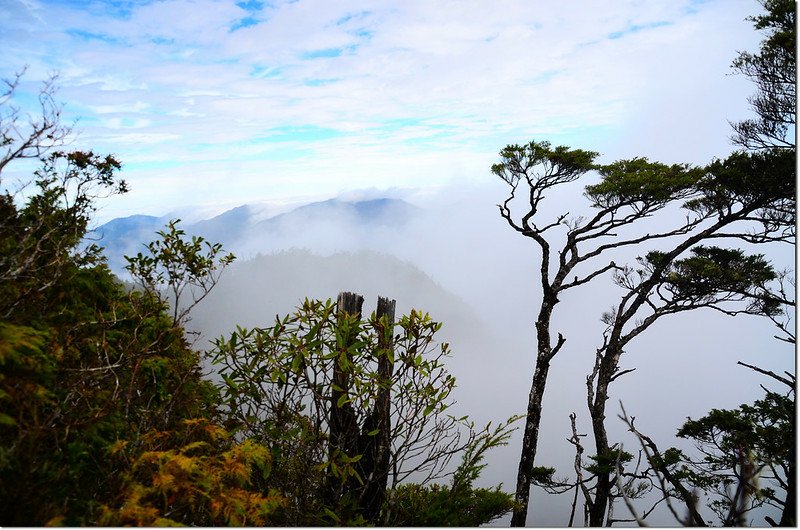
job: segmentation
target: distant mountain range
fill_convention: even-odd
[[[210,218],[179,225],[187,234],[201,236],[212,243],[222,243],[224,248],[244,258],[288,248],[305,248],[328,253],[343,250],[357,250],[373,247],[370,243],[408,222],[419,212],[419,208],[401,199],[379,198],[369,200],[351,201],[332,199],[303,205],[286,212],[271,216],[265,215],[265,207],[255,204],[247,204],[229,210]],[[110,268],[117,273],[122,273],[126,264],[124,255],[134,255],[143,250],[145,244],[155,239],[157,234],[173,217],[169,215],[161,216],[134,215],[115,219],[97,228],[91,237],[105,250]]]
[[[340,291],[353,291],[365,296],[364,312],[373,312],[378,295],[397,299],[397,317],[415,308],[430,312],[433,318],[444,323],[441,339],[452,343],[459,358],[453,364],[454,369],[478,362],[481,356],[503,347],[471,305],[439,283],[417,265],[393,252],[402,240],[420,232],[410,229],[415,221],[426,222],[421,208],[401,199],[379,198],[353,201],[334,199],[302,205],[281,213],[270,215],[275,209],[265,205],[248,204],[233,208],[215,216],[181,225],[187,234],[203,236],[208,241],[222,243],[225,249],[235,253],[238,259],[222,276],[220,282],[207,298],[193,310],[189,328],[200,333],[199,347],[208,346],[208,340],[231,332],[237,324],[248,327],[270,325],[276,316],[291,313],[305,298],[334,299]],[[145,242],[153,241],[173,216],[135,216],[115,219],[97,228],[94,234],[98,244],[104,246],[110,268],[127,280],[124,256],[142,252]],[[431,241],[421,241],[418,252],[423,253]],[[415,230],[426,226],[414,225]]]
[[[204,342],[234,329],[237,324],[250,327],[269,325],[277,314],[288,314],[305,298],[334,299],[340,291],[355,291],[365,296],[365,312],[372,312],[378,295],[397,299],[398,316],[414,308],[429,311],[433,318],[446,323],[443,336],[475,355],[478,343],[488,350],[490,342],[484,322],[465,301],[444,288],[416,265],[392,254],[393,243],[408,235],[405,226],[421,217],[422,209],[402,199],[377,198],[366,200],[333,199],[305,204],[277,214],[274,205],[247,204],[233,208],[215,216],[179,225],[187,234],[201,236],[210,242],[222,244],[225,250],[233,252],[239,258],[222,276],[220,282],[208,297],[193,310],[190,329],[200,332]],[[94,242],[104,247],[110,268],[126,280],[124,256],[139,253],[174,216],[136,215],[114,219],[94,230]]]

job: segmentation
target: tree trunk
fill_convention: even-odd
[[[558,342],[555,348],[551,347],[550,334],[550,325],[553,308],[558,301],[553,294],[545,294],[536,324],[538,354],[530,391],[519,466],[518,471],[515,499],[516,506],[512,515],[511,526],[516,527],[525,526],[529,502],[531,482],[535,459],[542,413],[542,403],[551,359],[566,340],[559,334]]]
[[[395,313],[395,300],[379,297],[376,314],[378,340],[378,348],[376,352],[380,382],[374,407],[367,419],[365,420],[359,440],[359,453],[363,455],[357,466],[360,476],[365,483],[360,494],[359,505],[366,520],[377,524],[382,506],[385,500],[388,477],[390,470],[390,454],[391,382],[393,371],[393,365],[390,358],[393,347],[393,336]],[[385,327],[380,321],[385,317]],[[377,434],[369,435],[376,430]]]
[[[515,499],[517,505],[512,515],[511,526],[518,527],[525,526],[528,508],[531,478],[538,440],[542,409],[542,402],[549,369],[549,361],[541,354],[537,360],[528,402],[526,422],[523,437],[522,448],[518,472]]]
[[[610,467],[611,453],[605,423],[605,411],[609,385],[615,373],[621,349],[612,342],[607,347],[602,357],[596,379],[594,400],[590,409],[596,454],[599,458],[598,463],[600,468],[596,474],[597,480],[594,499],[589,512],[589,525],[595,527],[603,526],[613,485],[610,477],[614,471]]]
[[[344,369],[338,358],[334,363],[330,404],[330,424],[329,461],[335,461],[337,452],[352,457],[358,453],[359,430],[355,413],[350,403],[343,403],[340,407],[339,399],[348,395],[351,383],[350,370]],[[337,315],[341,323],[348,316],[355,316],[360,318],[363,302],[363,297],[354,293],[341,292],[337,300]],[[334,507],[343,495],[354,488],[353,480],[345,480],[330,473],[327,478],[329,500]],[[357,330],[352,329],[346,334],[342,334],[341,341],[337,345],[340,354],[346,352],[348,348],[356,340]]]

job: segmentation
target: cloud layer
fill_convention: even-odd
[[[0,42],[6,56],[0,71],[5,78],[25,64],[30,65],[22,90],[32,92],[48,72],[59,71],[69,116],[80,117],[78,144],[119,155],[134,191],[109,206],[108,217],[129,213],[163,213],[166,209],[193,204],[239,204],[252,199],[334,194],[353,188],[396,185],[417,187],[456,181],[485,179],[500,147],[535,138],[598,150],[610,158],[639,155],[676,161],[702,162],[729,152],[727,120],[746,115],[747,82],[725,74],[736,50],[751,48],[759,38],[745,18],[759,8],[752,0],[619,2],[599,10],[593,2],[546,3],[511,0],[492,2],[330,2],[310,0],[295,2],[221,2],[212,0],[139,2],[9,0],[0,29]]]

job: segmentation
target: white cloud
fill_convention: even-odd
[[[736,50],[751,47],[759,38],[744,18],[759,7],[751,1],[671,2],[618,2],[599,10],[593,2],[548,3],[511,0],[492,2],[330,2],[306,0],[266,5],[259,11],[242,9],[232,2],[167,0],[131,6],[124,14],[105,2],[84,3],[14,2],[0,41],[20,65],[4,61],[3,74],[30,63],[29,79],[45,77],[47,71],[60,70],[67,111],[86,118],[79,124],[94,149],[113,152],[128,163],[127,176],[135,190],[165,177],[175,184],[147,202],[150,208],[203,202],[220,195],[249,200],[254,189],[300,194],[319,187],[343,189],[373,185],[436,183],[453,177],[456,166],[468,179],[488,178],[489,155],[508,143],[526,141],[533,137],[602,151],[609,157],[641,155],[699,162],[727,151],[728,119],[746,115],[747,82],[725,75]],[[309,141],[303,126],[339,132]],[[134,191],[119,207],[145,206]],[[192,178],[219,183],[224,190],[194,186]],[[299,129],[294,139],[274,136],[275,129]]]

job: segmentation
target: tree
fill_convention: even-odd
[[[775,313],[779,305],[771,298],[763,298],[761,294],[764,285],[775,277],[775,273],[762,256],[746,256],[742,251],[712,247],[696,246],[691,249],[691,256],[668,261],[664,252],[651,252],[640,261],[642,268],[635,270],[626,268],[615,276],[616,282],[628,291],[618,307],[603,316],[608,326],[603,337],[603,343],[597,350],[595,367],[587,380],[587,401],[592,422],[597,457],[611,461],[615,459],[616,445],[609,442],[605,422],[606,403],[611,382],[635,369],[620,370],[619,365],[627,345],[656,321],[666,315],[705,308],[715,309],[729,315]],[[619,471],[615,466],[596,469],[594,495],[590,502],[590,524],[597,526],[602,525],[613,500],[612,492],[618,481],[612,476]],[[644,283],[659,277],[649,293],[638,302],[635,296],[642,291]],[[631,310],[638,303],[647,312],[639,315]]]
[[[628,417],[624,409],[620,417],[638,438],[647,456],[649,468],[644,474],[644,478],[655,484],[662,500],[666,501],[677,521],[689,526],[705,526],[712,523],[702,512],[701,497],[691,491],[702,492],[706,506],[723,526],[744,526],[749,512],[766,504],[779,509],[781,514],[779,522],[766,515],[765,521],[772,526],[795,526],[796,520],[795,380],[769,373],[774,378],[790,387],[787,393],[765,390],[764,397],[750,405],[744,404],[733,410],[714,409],[698,420],[688,419],[677,433],[678,437],[691,440],[699,451],[699,457],[693,457],[674,447],[661,452],[653,440],[636,429],[633,417]],[[682,519],[671,503],[676,500],[683,504],[687,511],[687,517]],[[638,520],[643,521],[644,517],[637,514],[633,505],[628,505]]]
[[[127,184],[114,176],[121,164],[112,156],[100,156],[88,151],[60,151],[72,130],[61,123],[61,105],[54,99],[57,92],[56,75],[44,82],[38,93],[39,115],[25,114],[14,102],[24,70],[9,80],[3,80],[5,88],[0,95],[0,230],[0,316],[9,317],[19,303],[29,297],[40,299],[59,279],[74,257],[79,255],[83,263],[97,263],[98,249],[94,247],[78,248],[97,199],[112,194],[125,193]],[[11,183],[8,169],[25,160],[38,160],[41,164],[32,179]],[[19,202],[26,204],[22,209],[17,206]]]
[[[119,461],[105,458],[111,446],[125,439],[127,459],[134,461],[147,433],[175,429],[184,419],[214,415],[216,394],[211,383],[202,379],[199,354],[189,349],[182,333],[165,314],[165,305],[145,293],[127,291],[103,264],[87,266],[66,251],[64,261],[59,261],[60,275],[56,278],[35,275],[5,284],[8,291],[40,283],[48,288],[34,296],[22,297],[0,323],[0,409],[0,520],[4,524],[43,525],[50,520],[72,525],[89,524],[102,504],[112,504],[124,473]],[[44,262],[52,261],[46,249],[39,254]]]
[[[0,130],[3,151],[0,168],[4,191],[0,199],[0,425],[0,525],[27,525],[64,524],[76,526],[97,523],[103,509],[116,510],[131,498],[121,493],[129,484],[124,477],[134,462],[142,462],[157,449],[170,457],[164,465],[180,460],[186,438],[172,437],[177,447],[165,442],[163,433],[183,432],[187,420],[211,422],[216,413],[217,392],[209,381],[203,381],[199,354],[189,348],[182,331],[167,315],[165,303],[151,293],[127,290],[108,269],[98,247],[86,241],[87,228],[100,198],[128,190],[117,174],[121,165],[115,158],[86,151],[58,149],[70,130],[59,125],[60,108],[53,100],[55,89],[51,79],[39,94],[43,115],[26,123],[11,102],[19,76],[0,100]],[[8,171],[20,161],[36,160],[41,166],[19,190],[9,192]],[[209,450],[209,471],[220,458],[234,458],[244,449],[230,444]],[[254,492],[254,487],[241,481],[228,490]],[[169,517],[156,509],[155,516]]]
[[[751,405],[741,405],[738,410],[713,410],[698,420],[688,420],[677,433],[679,437],[693,440],[703,455],[701,459],[688,458],[681,453],[680,473],[692,487],[701,487],[707,495],[716,495],[716,499],[710,501],[709,505],[723,525],[740,525],[749,511],[764,504],[769,504],[779,508],[782,514],[779,526],[794,526],[794,518],[791,514],[794,498],[790,494],[788,483],[795,454],[792,432],[794,431],[794,407],[792,397],[768,391],[762,400],[757,400]],[[785,492],[779,496],[776,489]]]
[[[94,211],[95,201],[102,197],[127,191],[127,183],[114,177],[121,164],[112,156],[103,156],[81,151],[66,152],[55,151],[43,158],[41,168],[35,172],[34,187],[23,207],[17,208],[12,195],[7,192],[0,197],[0,211],[3,215],[0,221],[0,293],[0,315],[7,318],[17,311],[17,306],[25,301],[31,307],[33,298],[44,304],[51,289],[74,264],[87,266],[100,263],[100,249],[93,245],[81,246],[89,220]]]
[[[753,289],[764,290],[766,282],[776,277],[761,260],[716,248],[695,248],[695,258],[678,264],[674,261],[703,241],[719,238],[737,238],[754,243],[780,241],[793,239],[793,231],[788,229],[794,197],[794,169],[791,151],[740,152],[702,168],[677,165],[669,166],[641,159],[625,160],[602,166],[591,165],[594,154],[560,147],[552,151],[547,143],[532,142],[525,147],[509,146],[500,153],[503,161],[492,168],[511,188],[510,196],[500,207],[501,216],[519,233],[534,240],[542,252],[540,264],[542,299],[537,319],[537,357],[530,397],[516,492],[517,505],[512,524],[524,524],[529,490],[532,478],[541,407],[550,362],[566,342],[561,333],[553,346],[550,329],[553,310],[562,292],[587,283],[606,272],[614,270],[616,283],[626,291],[618,305],[604,318],[609,326],[603,345],[598,349],[597,366],[589,381],[589,398],[598,456],[610,451],[604,425],[608,385],[618,376],[617,367],[625,345],[663,315],[703,307],[718,307],[718,302],[755,295]],[[546,192],[556,185],[572,182],[592,168],[598,171],[601,181],[584,189],[595,215],[568,220],[567,212],[548,224],[536,225],[536,215]],[[597,263],[603,254],[628,245],[641,245],[659,240],[678,240],[669,250],[654,252],[642,259],[643,269],[623,267],[613,261]],[[680,202],[687,213],[681,222],[666,230],[626,236],[622,229]],[[609,476],[600,475],[590,523],[601,525],[613,483]],[[527,186],[527,205],[518,221],[512,217],[511,208],[519,184]],[[563,246],[555,253],[543,234],[557,229],[565,233]],[[686,273],[706,273],[685,281],[681,288],[676,282],[679,269]],[[577,265],[594,265],[594,269],[568,280]],[[745,274],[749,266],[760,267],[749,280]],[[722,273],[716,286],[708,281],[714,273]],[[781,220],[777,222],[761,222],[765,219]],[[772,295],[761,294],[764,301]]]
[[[794,149],[796,141],[794,129],[796,122],[796,0],[762,0],[766,13],[751,18],[756,29],[765,31],[766,37],[762,42],[758,53],[741,52],[733,64],[733,69],[753,80],[758,91],[749,101],[757,117],[732,124],[734,131],[733,142],[746,149]]]
[[[274,487],[293,502],[281,512],[281,524],[300,525],[365,521],[385,524],[395,519],[400,484],[410,479],[426,483],[451,474],[446,468],[452,457],[467,450],[482,439],[505,440],[507,425],[487,439],[489,427],[479,432],[464,418],[456,418],[446,413],[455,381],[441,362],[449,354],[447,345],[434,342],[434,333],[442,326],[423,313],[414,311],[398,320],[399,334],[394,334],[395,325],[386,313],[363,320],[360,314],[361,298],[344,292],[337,303],[306,300],[296,313],[277,320],[271,328],[249,330],[238,328],[230,337],[217,339],[213,355],[223,381],[223,396],[228,409],[228,424],[241,436],[271,446],[276,453],[272,476]],[[467,499],[473,490],[466,488]]]
[[[131,274],[137,285],[166,304],[171,301],[173,325],[177,326],[185,324],[192,309],[209,294],[216,284],[225,268],[236,260],[233,254],[223,254],[222,245],[218,243],[212,244],[200,236],[192,236],[190,241],[184,238],[185,232],[178,228],[179,219],[169,221],[165,229],[156,233],[160,237],[146,245],[147,251],[146,255],[140,252],[134,257],[125,256],[127,263],[126,270]],[[184,294],[189,294],[191,301],[183,304]]]
[[[774,272],[761,255],[747,256],[742,250],[700,246],[702,242],[727,238],[751,244],[780,243],[795,244],[796,176],[794,138],[787,137],[788,127],[795,123],[795,53],[794,2],[767,1],[768,14],[754,18],[757,30],[771,28],[758,56],[742,53],[734,64],[735,68],[756,80],[759,92],[751,101],[759,119],[734,124],[736,143],[756,151],[734,153],[724,160],[714,161],[706,167],[706,176],[697,182],[694,195],[683,206],[712,222],[700,228],[668,250],[651,252],[639,260],[642,268],[623,268],[614,275],[615,282],[626,292],[604,319],[608,326],[597,352],[596,366],[587,381],[589,406],[598,455],[611,452],[605,429],[605,407],[609,384],[632,369],[619,371],[619,361],[627,344],[661,317],[678,312],[703,308],[716,309],[732,316],[743,313],[765,316],[771,319],[786,333],[788,327],[779,319],[795,303],[787,297],[782,282],[776,290],[774,283],[787,275]],[[591,524],[600,525],[611,497],[612,480],[609,473],[597,477],[597,491],[593,502]],[[589,194],[618,194],[617,190],[602,184],[588,189]],[[694,254],[687,258],[679,258],[686,250]],[[730,308],[730,304],[738,302],[738,307]]]
[[[515,495],[516,505],[511,525],[520,526],[525,524],[530,489],[535,469],[535,457],[544,395],[550,363],[567,339],[560,333],[553,344],[551,325],[553,311],[565,291],[588,283],[607,272],[622,269],[606,256],[616,249],[688,233],[705,220],[703,215],[690,216],[666,230],[632,235],[625,228],[653,216],[677,201],[689,199],[696,191],[696,185],[703,178],[704,170],[684,165],[665,165],[640,158],[599,166],[593,163],[597,153],[561,147],[551,148],[550,143],[533,141],[524,146],[510,145],[500,152],[501,162],[492,166],[492,172],[499,176],[511,189],[509,196],[499,207],[501,215],[515,231],[533,240],[540,250],[539,267],[542,298],[535,325],[537,340],[537,356],[529,399]],[[540,204],[555,187],[573,182],[592,170],[599,170],[603,181],[594,187],[586,187],[593,211],[586,217],[569,218],[569,211],[552,220],[540,221]],[[558,247],[552,246],[551,240],[560,231],[564,242]],[[523,204],[520,215],[512,215],[519,203]],[[525,197],[516,197],[521,186]]]
[[[616,283],[626,291],[621,299],[602,319],[609,325],[597,354],[597,365],[587,381],[589,407],[593,422],[598,459],[611,450],[603,425],[609,383],[632,370],[617,370],[624,346],[661,316],[702,307],[720,308],[719,303],[737,300],[746,306],[733,312],[761,312],[787,330],[786,322],[778,322],[780,305],[792,305],[782,284],[777,291],[768,285],[777,276],[771,271],[768,279],[744,278],[742,268],[759,262],[761,273],[767,273],[757,256],[747,256],[735,250],[696,246],[715,239],[734,238],[747,243],[795,242],[795,187],[794,142],[790,125],[794,123],[794,3],[778,0],[765,2],[769,14],[754,18],[757,28],[770,30],[758,56],[742,53],[733,66],[757,81],[759,92],[751,101],[759,118],[735,125],[740,145],[757,148],[759,152],[738,152],[700,169],[677,165],[669,167],[640,158],[601,166],[592,165],[597,154],[560,147],[552,150],[547,142],[507,146],[500,154],[502,161],[491,168],[512,190],[507,200],[499,206],[501,215],[515,231],[534,240],[541,252],[540,269],[542,301],[536,322],[537,356],[530,396],[516,491],[517,506],[511,524],[524,525],[535,457],[542,402],[550,362],[566,340],[560,332],[554,345],[551,336],[552,313],[561,293],[613,270]],[[595,215],[571,220],[568,213],[541,222],[540,203],[552,187],[568,183],[596,168],[602,181],[584,188]],[[683,221],[664,231],[631,237],[623,229],[634,222],[644,234],[643,219],[680,201],[687,214]],[[678,242],[640,259],[641,268],[619,266],[599,255],[627,245],[641,245],[661,240]],[[597,477],[590,524],[601,525],[614,483],[607,472]],[[673,283],[679,273],[694,276],[693,294]],[[551,249],[556,231],[566,232],[560,250]],[[511,205],[523,201],[522,213],[514,219]],[[576,265],[583,275],[567,281]],[[519,186],[526,190],[524,199],[515,197]],[[686,252],[695,252],[694,256],[677,263]],[[758,298],[762,306],[746,303]]]

